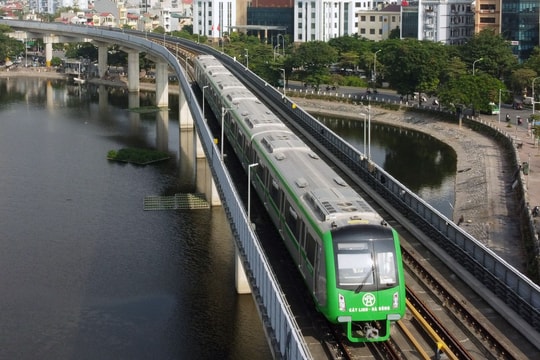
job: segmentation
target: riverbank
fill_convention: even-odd
[[[64,73],[60,73],[53,69],[44,67],[11,67],[9,68],[4,68],[0,69],[0,78],[21,77],[43,78],[58,79],[65,79],[69,76]]]

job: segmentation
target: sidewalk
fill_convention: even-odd
[[[462,215],[465,221],[461,226],[473,236],[521,272],[525,267],[517,208],[518,204],[513,192],[512,186],[517,170],[511,163],[501,147],[495,141],[472,130],[465,126],[433,120],[432,116],[419,113],[407,113],[400,111],[394,111],[371,107],[371,120],[408,128],[426,133],[452,146],[457,155],[457,169],[455,189],[454,222]],[[518,153],[520,161],[529,161],[529,175],[525,177],[529,189],[538,189],[538,191],[529,191],[531,208],[536,204],[540,205],[540,154],[539,148],[534,148],[532,141],[527,135],[526,125],[508,127],[501,123],[500,130],[504,133],[514,131],[516,138],[521,139],[523,144]],[[298,98],[292,98],[298,106],[315,115],[326,115],[358,120],[362,119],[358,114],[363,111],[362,106],[344,103]],[[491,116],[485,121],[492,122]],[[497,122],[497,118],[493,116],[494,121]]]

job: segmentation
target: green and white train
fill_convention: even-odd
[[[341,323],[350,342],[363,342],[386,341],[390,335],[391,323],[403,318],[406,306],[404,275],[398,234],[329,166],[301,140],[224,66],[211,55],[201,55],[196,58],[195,65],[196,81],[201,90],[205,86],[205,99],[218,118],[225,112],[223,120],[224,132],[245,170],[249,171],[249,164],[259,163],[252,171],[252,183],[279,232],[307,285],[318,310],[333,324]]]

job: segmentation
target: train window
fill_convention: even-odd
[[[396,262],[394,241],[390,239],[386,240],[377,241],[373,243],[374,249],[376,256],[379,283],[385,285],[392,285],[397,283],[397,266]]]
[[[325,306],[327,302],[326,281],[326,266],[325,257],[319,254],[318,259],[318,263],[316,272],[316,276],[315,291],[318,301],[321,306]]]
[[[305,250],[308,261],[310,262],[312,266],[315,264],[315,258],[317,246],[317,244],[314,238],[308,233],[306,237],[306,241]]]
[[[337,244],[338,246],[338,250],[362,250],[366,251],[370,248],[369,247],[367,242],[356,242],[344,243],[342,242]]]
[[[278,183],[273,179],[270,187],[270,195],[275,204],[275,205],[278,209],[280,205],[279,199],[280,201],[280,191]]]
[[[299,225],[298,216],[295,210],[287,204],[286,208],[288,208],[288,210],[285,214],[286,222],[290,230],[296,239],[298,239],[299,235]]]
[[[366,285],[372,285],[374,280],[373,275],[373,263],[370,252],[348,252],[339,252],[337,255],[338,285],[342,286],[353,285],[351,286]]]
[[[379,280],[379,284],[386,284],[388,285],[397,283],[397,276],[396,272],[395,261],[393,252],[383,252],[381,253],[377,253],[377,264]]]

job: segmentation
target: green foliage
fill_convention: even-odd
[[[527,68],[531,69],[537,72],[538,73],[540,73],[540,47],[536,46],[533,50],[529,58],[524,62],[523,66]]]
[[[532,86],[532,79],[538,75],[537,72],[529,68],[521,68],[512,72],[512,74],[510,75],[508,83],[510,88],[514,95],[520,97],[527,94],[527,88]],[[535,81],[535,85],[539,85],[536,83]]]
[[[0,32],[0,61],[4,61],[6,59],[13,59],[20,54],[24,53],[24,43],[15,39],[11,38],[4,34]]]
[[[461,56],[464,62],[470,65],[472,73],[472,65],[474,61],[482,58],[483,60],[476,63],[475,67],[476,71],[485,72],[496,78],[502,78],[508,75],[517,65],[517,60],[513,55],[509,44],[502,36],[489,29],[486,29],[475,35],[464,45],[460,49]]]
[[[166,32],[163,26],[156,26],[158,27],[154,28],[152,32],[154,33],[161,34],[165,34]]]
[[[409,95],[416,92],[434,93],[439,85],[441,73],[445,70],[448,63],[448,58],[446,54],[446,47],[439,43],[407,39],[405,40],[391,40],[384,42],[382,50],[377,59],[381,61],[384,65],[385,78],[398,93],[404,95]]]
[[[329,74],[329,66],[333,63],[337,61],[338,54],[336,50],[327,43],[320,41],[312,41],[310,42],[302,43],[296,50],[293,55],[297,64],[301,64],[304,71],[304,81],[314,84],[317,86],[321,84],[324,76]]]
[[[484,73],[475,75],[467,74],[451,79],[441,87],[438,94],[441,105],[454,109],[459,106],[463,108],[470,108],[479,111],[488,111],[490,102],[498,102],[499,89],[505,90],[504,84],[500,81]]]
[[[98,56],[98,49],[91,43],[69,43],[65,49],[65,54],[66,58],[77,59],[81,57],[89,59],[93,61],[97,60]]]
[[[107,154],[107,159],[111,160],[127,162],[144,165],[150,163],[168,159],[170,158],[169,154],[160,151],[147,149],[128,148],[124,148],[117,151],[111,149]]]
[[[58,57],[54,56],[56,57],[52,57],[51,62],[51,66],[56,67],[61,65],[62,64],[62,60]]]

